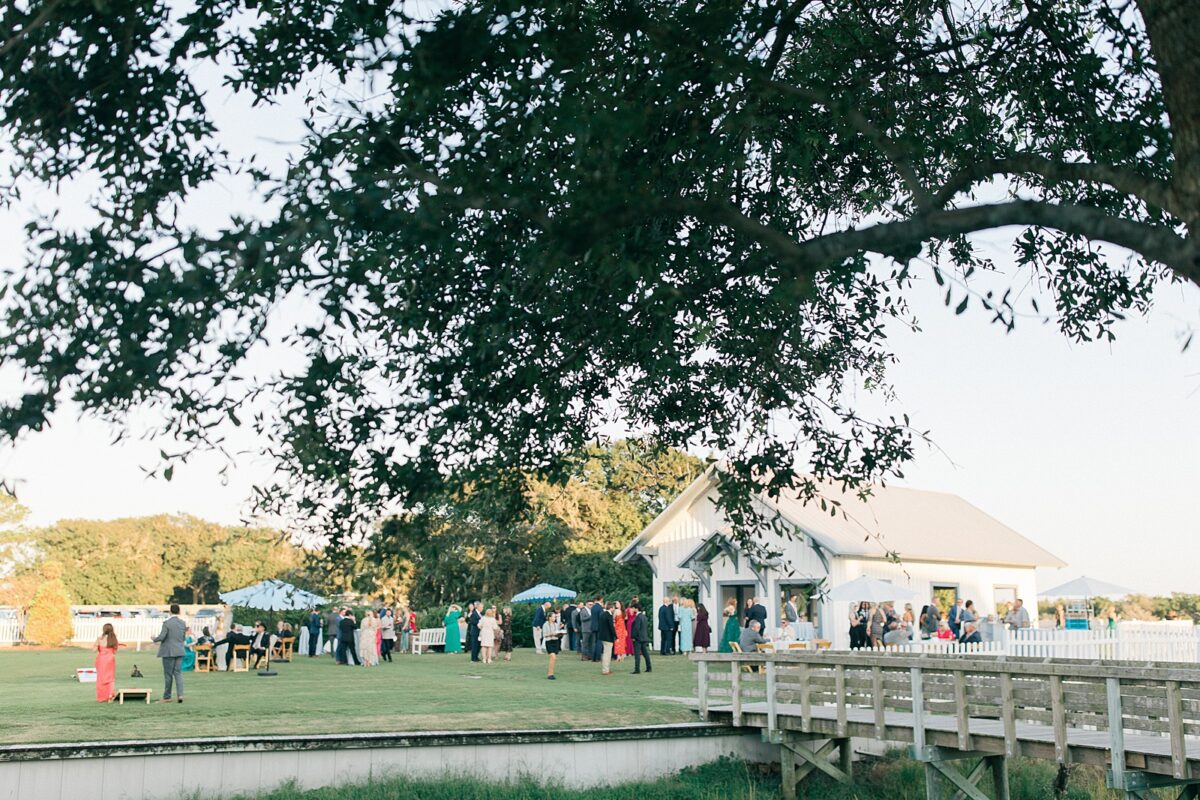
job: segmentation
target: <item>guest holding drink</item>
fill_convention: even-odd
[[[562,626],[559,621],[559,616],[557,612],[551,611],[547,614],[547,619],[542,628],[542,641],[549,658],[547,679],[556,680],[554,673],[557,656],[561,649],[561,638],[563,634]]]
[[[101,636],[96,641],[97,655],[95,661],[95,667],[97,675],[96,690],[96,698],[98,702],[111,702],[115,696],[115,658],[117,650],[123,646],[118,642],[112,623],[104,623]]]

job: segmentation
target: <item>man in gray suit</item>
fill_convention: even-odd
[[[157,655],[162,661],[164,676],[164,693],[161,703],[171,702],[173,683],[178,702],[182,703],[184,699],[184,691],[182,682],[181,665],[185,651],[186,623],[179,617],[180,609],[179,604],[171,604],[170,609],[171,616],[163,623],[161,631],[152,641],[159,643]]]

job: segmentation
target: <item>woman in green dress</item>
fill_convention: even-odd
[[[462,644],[459,625],[459,620],[461,616],[461,610],[458,605],[452,604],[449,608],[448,612],[444,619],[445,631],[445,642],[444,653],[462,653]]]
[[[724,609],[723,615],[725,620],[719,645],[718,652],[727,653],[732,652],[731,642],[739,642],[741,631],[738,619],[738,613],[736,599],[731,599]]]
[[[185,641],[185,651],[181,665],[181,671],[193,671],[195,667],[196,655],[194,648],[196,641],[191,629],[187,627]]]

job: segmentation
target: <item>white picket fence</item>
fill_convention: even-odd
[[[18,643],[21,639],[22,626],[18,619],[4,618],[0,620],[0,646],[10,646]]]
[[[1200,628],[1190,622],[1131,622],[1120,622],[1115,630],[1102,629],[1088,630],[1029,629],[1008,631],[998,627],[995,640],[974,644],[960,644],[953,641],[921,640],[902,645],[882,648],[891,651],[956,654],[1001,655],[1037,658],[1062,658],[1096,660],[1121,660],[1155,662],[1200,663]]]
[[[78,645],[91,645],[99,638],[105,624],[112,623],[118,641],[141,650],[142,644],[149,643],[161,630],[164,618],[77,618],[73,620],[73,635],[71,643]],[[212,617],[202,621],[198,624],[193,620],[185,616],[180,616],[193,630],[194,634],[199,635],[200,625],[213,625]]]

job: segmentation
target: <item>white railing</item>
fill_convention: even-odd
[[[0,646],[10,646],[17,643],[21,640],[22,626],[18,619],[6,618],[0,620]]]
[[[1007,655],[1016,657],[1190,663],[1200,663],[1200,627],[1188,622],[1132,622],[1120,622],[1116,629],[1099,628],[1091,630],[1023,629],[1012,631],[996,629],[996,640],[970,645],[962,645],[952,641],[920,640],[907,644],[882,648],[886,651],[992,655]]]
[[[101,618],[74,618],[73,623],[73,635],[71,643],[79,645],[91,645],[101,635],[104,625],[111,623],[118,640],[125,644],[139,646],[144,643],[149,643],[161,630],[164,618]],[[200,628],[196,622],[186,617],[182,617],[187,625],[193,629],[194,634],[199,635]],[[208,618],[199,624],[212,625],[212,619]]]

